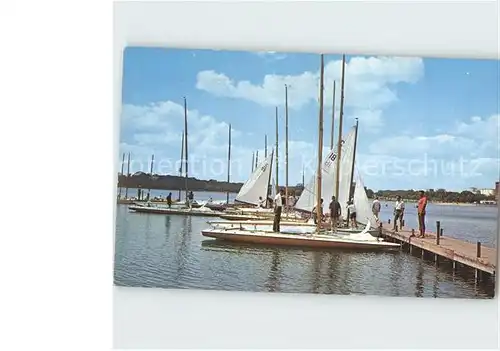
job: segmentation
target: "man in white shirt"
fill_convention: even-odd
[[[274,217],[273,228],[273,232],[279,232],[280,230],[280,224],[282,208],[282,203],[283,189],[280,189],[279,193],[275,196],[274,201]]]
[[[356,207],[355,206],[353,200],[350,200],[348,203],[347,210],[349,214],[350,227],[353,228],[358,228],[357,221]]]
[[[372,207],[372,212],[377,222],[379,222],[379,214],[381,209],[381,205],[379,200],[377,196],[373,202]]]
[[[395,204],[394,211],[394,217],[393,230],[398,232],[397,223],[398,218],[400,222],[400,228],[404,227],[403,226],[403,219],[405,206],[401,196],[397,196],[397,200]]]

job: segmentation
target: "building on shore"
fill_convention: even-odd
[[[486,196],[490,196],[495,195],[495,189],[479,189],[479,194]]]

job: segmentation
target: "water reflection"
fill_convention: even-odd
[[[321,286],[321,254],[318,252],[314,252],[312,255],[313,260],[311,276],[311,292],[316,293],[316,294],[320,292]]]
[[[272,251],[271,261],[268,278],[266,285],[268,291],[270,292],[274,292],[279,291],[279,270],[280,258],[279,251],[276,249]]]
[[[182,225],[181,230],[178,234],[180,241],[178,249],[174,251],[176,266],[177,267],[176,274],[176,280],[180,280],[184,273],[185,268],[189,255],[189,247],[188,243],[190,240],[192,225],[192,216],[183,216],[181,221]]]
[[[418,263],[417,264],[416,282],[415,289],[415,296],[418,297],[423,297],[424,293],[424,279],[423,281],[424,270],[422,264]]]
[[[337,255],[330,254],[328,258],[328,267],[327,276],[328,278],[327,293],[332,294],[334,294],[339,283],[339,276],[338,272],[339,264],[339,259]]]
[[[462,279],[463,271],[459,271],[457,279],[453,279],[453,274],[442,269],[436,269],[434,265],[422,263],[420,259],[399,251],[374,253],[358,251],[303,249],[223,243],[203,237],[199,231],[207,227],[205,218],[185,216],[170,216],[134,214],[121,207],[117,212],[115,255],[115,285],[176,288],[221,289],[239,291],[263,291],[300,293],[359,294],[405,296],[489,297],[481,286],[476,288],[473,281]]]
[[[436,298],[438,297],[439,293],[439,278],[438,274],[435,274],[434,276],[433,293],[433,297]]]
[[[165,229],[167,236],[170,232],[171,226],[171,217],[169,216],[165,216]]]

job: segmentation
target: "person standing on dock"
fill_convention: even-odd
[[[393,230],[397,232],[398,230],[397,224],[398,218],[400,223],[400,228],[404,227],[403,226],[403,221],[404,211],[405,207],[404,202],[401,197],[398,194],[394,209],[394,213]]]
[[[427,202],[427,198],[424,191],[420,191],[420,199],[419,199],[417,204],[418,218],[419,229],[420,233],[419,237],[425,237],[425,219]]]
[[[167,197],[166,199],[168,207],[171,208],[172,202],[172,193],[170,192]]]
[[[351,228],[358,228],[357,223],[356,209],[354,204],[353,200],[350,200],[347,207],[347,211],[349,212],[350,221],[351,225]]]
[[[340,203],[336,200],[335,196],[332,196],[332,200],[329,205],[330,215],[331,228],[332,232],[336,232],[337,227],[341,213],[341,207]]]
[[[379,215],[381,208],[381,204],[379,200],[378,195],[373,202],[372,207],[372,212],[378,224],[379,220]]]
[[[280,224],[282,208],[282,203],[283,189],[280,189],[280,190],[274,199],[274,217],[273,228],[273,232],[279,232],[280,230]]]
[[[194,199],[194,195],[192,191],[191,190],[188,194],[188,205],[191,210],[192,208],[193,201]]]

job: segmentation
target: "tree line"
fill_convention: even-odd
[[[118,174],[118,186],[120,187],[167,190],[181,190],[185,189],[186,181],[184,177],[169,175],[153,175],[140,172],[129,176]],[[476,203],[485,200],[495,200],[495,195],[488,196],[474,193],[470,191],[455,192],[442,189],[430,189],[425,192],[429,200],[434,202],[457,203]],[[213,180],[202,180],[192,177],[188,177],[188,189],[195,191],[226,192],[238,193],[244,183],[235,183]],[[398,195],[407,201],[417,201],[419,198],[419,190],[380,190],[376,192],[366,187],[365,188],[368,198],[372,199],[376,196],[383,200],[394,200]],[[295,186],[289,186],[289,194],[296,196],[300,196],[303,189],[302,183]],[[351,190],[353,193],[354,187],[354,183]],[[281,185],[280,188],[285,188]]]
[[[434,202],[453,203],[477,203],[484,200],[495,201],[495,195],[486,196],[486,195],[474,193],[467,190],[459,192],[449,191],[442,189],[427,189],[425,192],[429,200]],[[377,196],[381,199],[392,200],[399,196],[408,201],[416,201],[420,198],[419,190],[380,190],[376,192],[370,189],[365,188],[369,198],[373,198]]]

